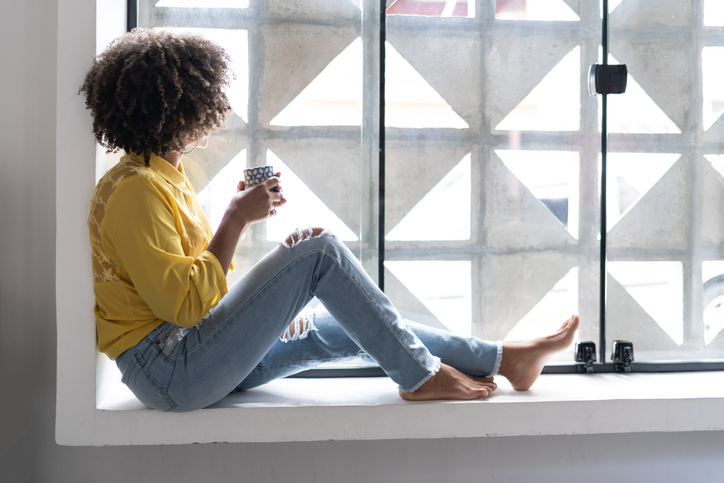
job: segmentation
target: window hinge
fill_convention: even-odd
[[[578,342],[575,347],[575,361],[583,364],[578,365],[577,368],[578,372],[593,373],[593,365],[597,360],[595,343],[591,341],[586,341],[584,342]]]
[[[634,360],[634,353],[633,344],[631,341],[617,340],[613,342],[612,357],[615,372],[632,372],[632,363]]]

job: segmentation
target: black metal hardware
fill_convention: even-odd
[[[127,0],[127,30],[129,32],[138,26],[138,0]]]
[[[617,340],[613,342],[612,357],[614,364],[614,372],[632,372],[632,363],[634,360],[634,354],[633,343],[629,341]]]
[[[625,64],[617,65],[610,65],[606,64],[602,65],[594,64],[589,67],[589,94],[593,96],[597,94],[621,94],[625,92],[627,84],[627,67]]]
[[[575,347],[575,361],[584,364],[578,365],[578,371],[580,372],[593,373],[593,365],[597,360],[595,343],[591,341],[586,341],[584,342],[578,342]]]
[[[386,59],[386,41],[387,25],[386,20],[387,0],[380,0],[380,26],[379,47],[380,51],[379,68],[379,134],[379,167],[378,165],[379,177],[378,224],[378,286],[381,291],[385,291],[385,257],[386,211],[385,207],[386,197],[386,125],[385,117],[386,101],[385,95],[386,91],[385,87]]]

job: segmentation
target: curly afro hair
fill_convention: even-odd
[[[101,55],[96,57],[79,92],[85,95],[86,105],[93,118],[93,131],[98,142],[110,152],[122,150],[143,154],[148,165],[151,153],[163,156],[171,152],[184,150],[189,138],[207,134],[215,128],[223,127],[226,116],[231,110],[224,88],[229,85],[231,75],[228,66],[230,58],[220,46],[199,36],[174,33],[162,30],[136,29],[115,40]]]

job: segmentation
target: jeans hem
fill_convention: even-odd
[[[492,377],[497,375],[502,361],[503,351],[503,342],[498,340],[497,345],[497,353],[495,363],[493,369],[487,377]]]
[[[409,390],[402,387],[398,385],[399,390],[406,393],[412,393],[418,389],[440,370],[441,361],[440,358],[433,356],[433,366],[430,371],[421,381],[416,384]]]

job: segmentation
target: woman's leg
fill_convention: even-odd
[[[333,236],[325,234],[296,243],[294,237],[287,240],[289,246],[277,246],[242,278],[200,324],[193,328],[171,349],[167,349],[165,334],[159,335],[159,340],[143,342],[145,347],[134,349],[135,357],[123,357],[124,377],[140,399],[153,407],[154,401],[161,400],[163,409],[180,411],[197,409],[214,403],[236,388],[272,348],[289,323],[316,294],[342,326],[352,341],[367,352],[404,391],[413,391],[428,380],[438,369],[440,363],[407,328],[390,302],[366,274],[357,260],[346,247]],[[163,397],[144,399],[138,395],[150,391],[158,391]]]
[[[292,331],[299,330],[296,336],[285,341],[280,338],[249,375],[235,390],[249,389],[298,372],[316,367],[324,362],[341,362],[361,357],[373,362],[359,346],[353,342],[335,319],[321,304],[310,315],[308,324],[291,324]],[[462,337],[446,331],[405,320],[407,327],[414,333],[433,355],[439,357],[442,362],[466,374],[477,376],[491,376],[496,373],[502,356],[502,343],[486,342],[473,337]]]

